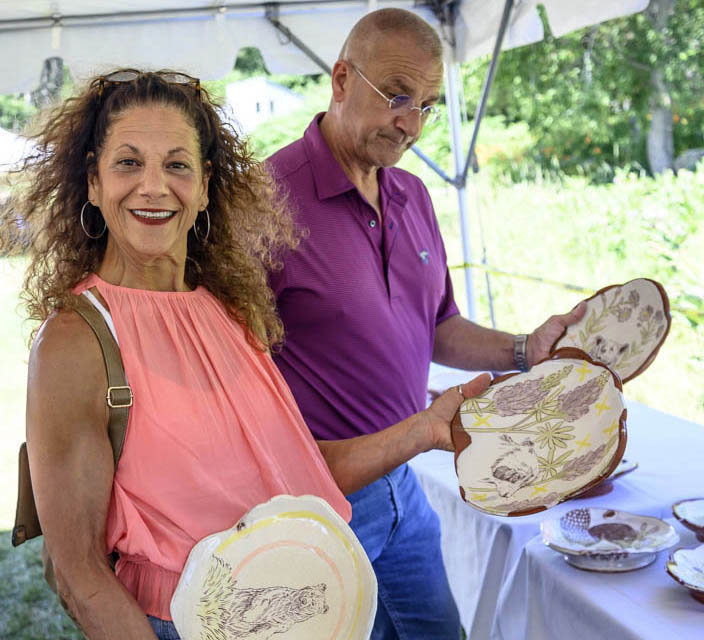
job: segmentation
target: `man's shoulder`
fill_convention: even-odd
[[[284,147],[267,158],[266,162],[272,171],[276,179],[280,180],[284,180],[298,171],[309,162],[305,149],[303,138],[300,138]]]
[[[428,189],[421,178],[410,172],[398,167],[386,168],[389,178],[389,183],[392,187],[397,186],[406,191],[407,195],[411,197],[415,197],[419,195],[430,200]]]

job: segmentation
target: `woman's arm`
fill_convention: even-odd
[[[27,411],[27,443],[33,487],[38,513],[48,550],[54,564],[59,591],[89,640],[154,640],[155,636],[145,614],[111,571],[106,558],[106,521],[114,474],[112,451],[107,434],[106,373],[99,345],[89,326],[75,312],[62,312],[48,320],[38,334],[30,353]]]
[[[453,450],[450,423],[464,399],[478,395],[488,387],[490,375],[484,373],[462,386],[462,394],[455,388],[448,390],[437,398],[427,409],[376,433],[343,440],[317,442],[331,472],[342,492],[346,495],[354,492],[369,484],[420,453],[432,449]]]

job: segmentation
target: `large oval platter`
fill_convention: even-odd
[[[639,278],[620,285],[610,285],[586,300],[588,309],[580,321],[566,328],[565,333],[553,344],[553,351],[563,347],[576,347],[588,353],[593,359],[604,363],[619,375],[622,381],[626,382],[643,372],[652,362],[668,334],[671,322],[668,297],[663,287],[654,280]]]
[[[526,515],[547,509],[597,485],[614,471],[624,453],[626,442],[626,414],[620,380],[607,368],[578,349],[562,349],[524,373],[511,374],[496,378],[482,395],[465,401],[453,420],[452,436],[455,447],[455,463],[462,497],[471,506],[491,514],[506,516]]]
[[[370,634],[376,610],[377,584],[372,567],[362,547],[347,523],[322,499],[312,496],[296,497],[281,495],[253,508],[231,529],[208,536],[195,545],[190,554],[171,602],[171,616],[182,640],[264,640],[272,637],[276,640],[366,640]]]

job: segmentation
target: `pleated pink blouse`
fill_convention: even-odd
[[[248,345],[243,328],[229,317],[222,304],[202,286],[191,292],[164,292],[132,289],[111,285],[92,274],[75,289],[76,294],[94,286],[105,299],[114,323],[128,382],[134,394],[124,449],[116,471],[107,521],[107,551],[118,550],[120,556],[115,573],[146,613],[170,621],[169,603],[192,545],[209,534],[229,528],[252,507],[279,494],[311,494],[323,498],[348,522],[352,510],[334,481],[296,405],[291,392],[269,355]]]

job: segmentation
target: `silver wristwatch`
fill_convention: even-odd
[[[526,348],[528,336],[527,334],[518,334],[514,336],[514,346],[513,350],[514,358],[514,362],[517,369],[522,372],[528,371],[529,368],[526,353]]]

